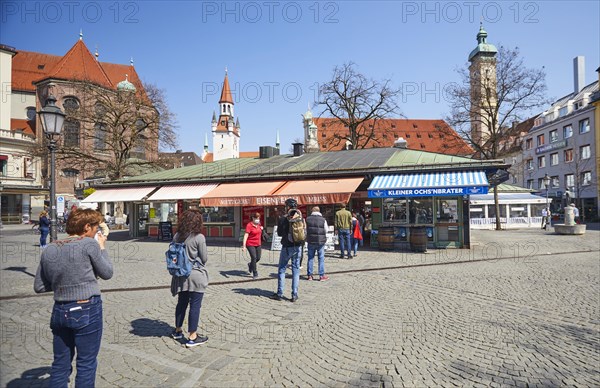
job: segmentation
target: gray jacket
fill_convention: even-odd
[[[209,282],[209,277],[206,265],[208,257],[208,252],[205,237],[203,234],[189,236],[185,241],[187,254],[190,260],[195,260],[196,258],[200,265],[195,265],[190,276],[186,278],[173,276],[171,283],[171,292],[173,296],[177,295],[180,291],[201,292],[205,292]],[[178,241],[178,234],[175,234],[173,241]]]
[[[109,258],[107,250],[101,250],[99,244],[91,237],[70,237],[69,238],[49,244],[42,253],[34,282],[35,293],[54,292],[54,300],[58,302],[68,302],[88,299],[92,296],[101,294],[97,277],[107,280],[113,276],[113,266]]]

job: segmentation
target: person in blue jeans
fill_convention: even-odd
[[[47,245],[47,239],[49,233],[50,223],[50,222],[48,218],[48,214],[45,210],[40,213],[39,219],[40,241],[40,246],[43,250]]]
[[[340,203],[340,209],[335,214],[335,225],[338,231],[338,235],[340,247],[340,258],[344,258],[344,252],[347,252],[347,258],[352,260],[351,247],[351,243],[350,232],[352,225],[352,216],[350,212],[346,208],[346,203]]]
[[[75,387],[94,387],[97,367],[97,357],[100,347],[103,329],[102,301],[97,277],[107,280],[113,276],[113,267],[105,247],[106,237],[98,233],[98,226],[103,219],[101,214],[91,209],[78,209],[71,213],[66,228],[69,237],[63,240],[55,241],[47,246],[42,253],[34,283],[35,293],[54,291],[54,303],[50,323],[53,336],[53,346],[54,360],[51,368],[50,387],[67,387],[72,370],[72,361],[76,354],[77,374],[75,380]]]
[[[295,218],[302,217],[301,213],[297,208],[297,200],[290,198],[285,201],[287,213],[278,219],[277,235],[281,237],[282,248],[280,255],[278,269],[278,283],[277,292],[271,297],[276,300],[281,300],[283,297],[286,269],[290,259],[292,264],[292,296],[291,301],[295,303],[298,299],[298,287],[300,272],[300,256],[305,242],[295,242],[290,240],[290,231],[289,218]]]
[[[328,227],[327,222],[320,212],[320,208],[316,206],[312,208],[311,215],[307,217],[306,221],[307,227],[308,258],[307,269],[307,280],[313,280],[313,264],[315,253],[318,255],[318,263],[319,281],[325,281],[329,279],[325,274],[324,261],[325,244],[327,241],[327,233]]]

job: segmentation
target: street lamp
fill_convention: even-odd
[[[552,217],[551,214],[549,207],[549,202],[548,198],[550,181],[551,180],[547,173],[544,176],[543,180],[546,190],[546,206],[547,216],[550,221]],[[548,220],[545,221],[548,223]]]
[[[48,149],[50,150],[51,156],[51,161],[50,170],[51,174],[50,201],[50,213],[51,221],[50,242],[55,241],[57,237],[56,223],[57,219],[56,206],[56,190],[55,157],[55,152],[57,148],[57,143],[55,137],[60,135],[64,122],[66,116],[59,107],[55,106],[56,98],[50,94],[43,109],[37,113],[40,115],[41,121],[45,134],[49,141]]]

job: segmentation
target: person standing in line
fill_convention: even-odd
[[[175,329],[171,335],[173,339],[179,340],[183,338],[183,327],[186,311],[189,304],[188,327],[188,340],[184,346],[190,348],[208,342],[208,337],[197,334],[203,297],[209,282],[208,272],[206,266],[208,255],[205,237],[201,232],[203,224],[202,213],[198,210],[189,209],[184,212],[179,223],[178,230],[173,239],[174,242],[185,243],[186,250],[188,259],[193,262],[193,268],[189,277],[182,277],[172,276],[171,287],[171,294],[179,296],[175,312]]]
[[[50,387],[67,387],[72,369],[72,361],[76,353],[77,374],[75,381],[75,387],[94,387],[97,367],[97,356],[100,348],[103,329],[103,321],[101,293],[97,277],[108,281],[113,275],[113,267],[105,246],[106,238],[98,233],[98,226],[102,219],[102,215],[91,209],[79,209],[71,212],[65,231],[70,235],[66,239],[53,242],[43,251],[34,282],[35,293],[54,292],[54,304],[50,324],[53,335],[53,344],[54,360],[51,368]]]
[[[355,212],[352,212],[352,221],[351,242],[351,246],[353,251],[354,257],[356,257],[359,244],[362,245],[362,241],[363,239],[361,229],[361,225],[359,221]]]
[[[327,235],[328,227],[326,219],[322,215],[318,206],[312,208],[311,215],[307,217],[306,221],[307,227],[307,234],[308,252],[307,256],[308,260],[307,267],[307,280],[313,280],[313,261],[316,252],[318,256],[318,263],[319,281],[325,281],[329,279],[329,277],[325,275],[324,260],[325,244],[327,240]]]
[[[46,248],[47,244],[47,238],[49,233],[50,223],[47,211],[44,210],[40,213],[39,218],[39,230],[41,235],[40,236],[40,245],[41,249],[42,249]]]
[[[352,259],[351,249],[351,245],[350,232],[352,225],[352,216],[350,212],[346,208],[345,203],[340,203],[340,209],[335,214],[335,227],[337,228],[340,247],[340,258],[344,259],[344,252],[347,251],[347,258]]]
[[[242,250],[247,249],[252,260],[248,264],[248,272],[253,275],[253,280],[258,278],[257,264],[260,260],[261,256],[261,250],[263,227],[260,222],[261,217],[260,213],[256,212],[251,217],[251,221],[246,226],[245,233],[243,237]]]
[[[542,210],[542,214],[541,229],[547,229],[548,221],[548,210],[547,208],[543,208]]]
[[[277,233],[281,238],[281,242],[282,248],[280,252],[278,271],[278,283],[277,292],[271,297],[276,300],[282,300],[285,281],[285,275],[288,262],[291,260],[292,266],[292,296],[291,301],[295,303],[298,299],[298,291],[300,268],[300,254],[305,242],[295,242],[290,239],[290,219],[302,218],[301,212],[297,209],[298,205],[296,200],[292,198],[288,198],[285,202],[286,209],[286,213],[279,218],[277,229]]]

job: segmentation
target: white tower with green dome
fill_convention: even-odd
[[[471,51],[468,59],[471,64],[469,67],[470,80],[471,106],[471,138],[474,144],[482,145],[489,139],[490,129],[485,123],[490,120],[484,118],[494,111],[495,106],[497,102],[496,87],[496,58],[497,50],[495,46],[487,42],[487,34],[481,23],[477,38],[478,44],[476,48]]]

